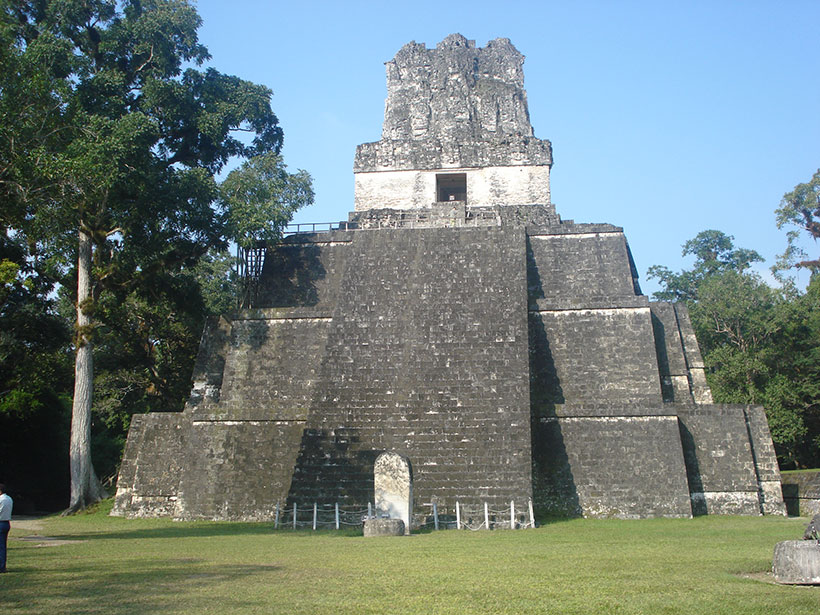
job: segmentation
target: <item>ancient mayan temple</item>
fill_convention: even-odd
[[[432,49],[410,42],[387,65],[388,95],[381,141],[359,145],[355,158],[355,211],[333,231],[290,235],[280,246],[252,251],[246,258],[247,307],[212,324],[204,333],[191,397],[183,413],[155,413],[134,417],[120,474],[114,514],[186,518],[272,520],[276,505],[331,503],[364,505],[373,498],[373,462],[382,451],[396,451],[412,460],[416,511],[436,500],[440,511],[487,501],[495,506],[532,499],[537,509],[571,515],[627,517],[685,517],[702,513],[783,514],[780,477],[763,408],[713,404],[690,320],[683,305],[650,302],[642,293],[623,229],[609,224],[582,224],[560,219],[550,198],[551,143],[533,136],[523,84],[523,57],[507,39],[497,39],[480,48],[460,35],[451,35]]]

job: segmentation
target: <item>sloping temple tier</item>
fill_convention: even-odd
[[[711,404],[692,328],[683,306],[649,301],[638,293],[629,250],[621,229],[609,225],[529,224],[544,213],[538,206],[499,212],[493,225],[343,231],[290,237],[284,244],[267,251],[255,306],[211,324],[205,333],[196,369],[194,392],[184,412],[135,416],[122,465],[114,515],[264,520],[292,502],[366,506],[373,498],[373,461],[387,449],[413,460],[416,511],[435,498],[440,511],[453,510],[455,503],[505,505],[512,499],[557,513],[627,517],[664,516],[684,517],[699,513],[783,513],[779,473],[762,408]]]

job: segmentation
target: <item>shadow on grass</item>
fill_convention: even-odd
[[[131,613],[163,613],[184,610],[193,612],[208,605],[219,592],[214,586],[230,586],[237,580],[260,576],[259,583],[274,583],[282,572],[282,566],[274,564],[233,564],[217,565],[212,562],[191,558],[179,558],[160,561],[145,559],[119,559],[115,562],[88,564],[72,560],[70,567],[60,568],[54,565],[65,561],[51,559],[52,569],[45,573],[42,554],[38,553],[39,557],[30,559],[7,573],[2,593],[4,608],[10,607],[9,612],[37,612],[104,613],[108,615],[123,615]],[[242,598],[235,595],[230,598],[233,608],[244,606]],[[43,572],[48,575],[49,583],[43,583]],[[258,605],[245,601],[245,606],[252,608]]]
[[[275,536],[282,539],[301,539],[309,537],[320,537],[342,539],[363,538],[362,528],[337,530],[329,529],[319,529],[315,531],[308,529],[293,530],[289,528],[274,529],[273,524],[261,523],[211,522],[181,522],[186,525],[157,528],[138,528],[122,531],[104,530],[92,533],[49,533],[49,538],[68,541],[89,540],[129,540],[224,537],[239,536]],[[543,515],[540,517],[536,516],[536,527],[541,527],[569,522],[581,518],[562,515]],[[436,534],[440,532],[452,532],[467,531],[453,528],[436,530],[430,526],[412,530],[413,535]],[[505,526],[492,531],[507,531]]]
[[[50,537],[63,540],[134,540],[157,539],[225,537],[236,536],[275,536],[283,538],[303,538],[307,536],[318,536],[338,538],[353,538],[362,536],[361,530],[334,530],[322,529],[315,531],[304,529],[295,530],[283,528],[275,529],[273,524],[265,524],[225,522],[221,523],[213,522],[181,522],[185,525],[167,527],[149,528],[137,528],[125,530],[106,530],[71,533],[56,533],[48,532]]]

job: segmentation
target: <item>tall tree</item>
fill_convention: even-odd
[[[787,248],[772,268],[773,273],[788,287],[794,284],[787,272],[794,268],[809,269],[811,276],[807,289],[794,304],[799,316],[795,328],[799,335],[800,343],[793,353],[796,371],[792,379],[783,383],[782,389],[793,401],[793,406],[800,409],[800,416],[805,422],[807,436],[800,447],[803,458],[813,459],[814,465],[820,465],[820,259],[810,257],[800,245],[800,238],[806,234],[816,243],[820,236],[820,169],[807,182],[799,184],[790,192],[785,194],[775,212],[778,229],[787,229]]]
[[[71,434],[71,510],[82,508],[102,496],[90,457],[90,421],[93,396],[93,348],[102,296],[108,293],[122,301],[135,289],[150,287],[156,279],[193,266],[210,248],[226,246],[230,202],[220,209],[216,175],[229,160],[279,152],[283,135],[270,105],[269,89],[201,66],[210,56],[196,38],[201,19],[187,0],[0,0],[0,73],[0,140],[0,189],[12,205],[3,219],[4,227],[25,236],[30,245],[53,256],[66,276],[76,275],[75,376]]]
[[[793,267],[808,268],[813,274],[820,271],[820,259],[810,259],[805,252],[799,245],[801,231],[805,232],[816,242],[820,237],[820,170],[818,170],[808,182],[797,185],[792,192],[785,194],[780,205],[775,211],[777,228],[791,227],[787,234],[787,247],[785,252],[779,256],[778,261],[773,269],[777,272],[781,272]]]

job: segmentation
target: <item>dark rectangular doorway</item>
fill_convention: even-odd
[[[437,174],[436,179],[436,186],[437,202],[456,201],[466,201],[466,173],[454,173],[452,174]]]

